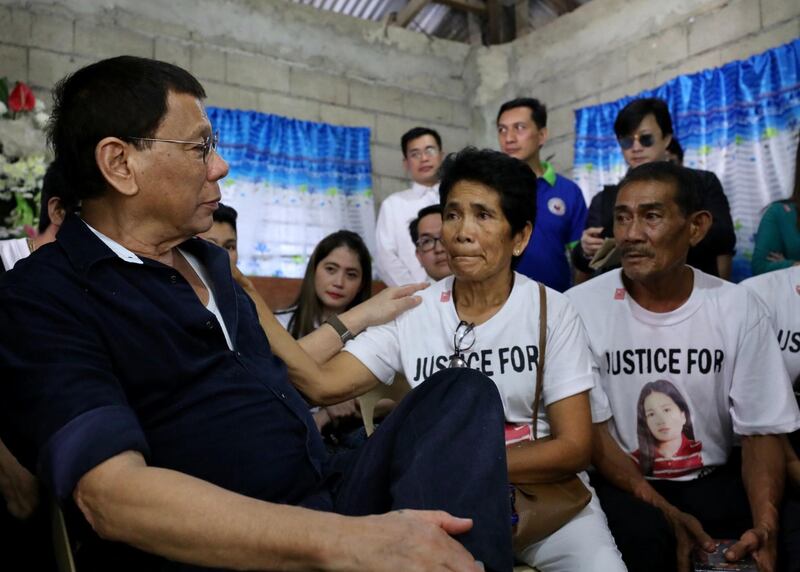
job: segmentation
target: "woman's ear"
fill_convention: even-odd
[[[131,196],[135,195],[138,191],[135,174],[135,168],[136,160],[133,145],[115,137],[106,137],[97,144],[95,150],[95,159],[102,175],[109,187],[124,195]]]
[[[524,251],[528,244],[532,235],[533,227],[530,222],[526,222],[525,226],[518,232],[514,235],[513,240],[514,247],[512,252],[519,253],[514,256],[518,256]]]

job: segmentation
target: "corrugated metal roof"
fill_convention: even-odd
[[[431,2],[422,9],[407,27],[412,30],[432,36],[458,41],[467,42],[469,38],[468,21],[465,11]],[[406,6],[409,0],[293,0],[294,2],[367,20],[381,21],[393,12],[398,13]],[[591,0],[529,0],[529,20],[531,28],[537,28]],[[503,0],[506,13],[513,13],[514,0]],[[482,25],[485,35],[485,21]]]

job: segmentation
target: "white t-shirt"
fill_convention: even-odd
[[[452,298],[452,275],[421,291],[422,303],[390,323],[368,329],[346,345],[345,349],[357,358],[382,382],[389,383],[396,372],[403,372],[413,388],[435,372],[446,367],[454,351],[453,336],[460,322]],[[486,322],[475,327],[475,345],[463,354],[469,366],[483,372],[497,384],[503,404],[507,422],[518,424],[531,423],[535,389],[539,331],[539,294],[537,284],[521,274],[515,274],[515,281],[510,296],[502,308]],[[549,428],[544,407],[567,397],[589,390],[593,387],[592,363],[583,328],[575,311],[564,295],[547,288],[547,343],[542,398],[537,429],[539,437],[549,435]],[[592,413],[601,420],[607,419],[611,413],[607,409],[598,411]]]
[[[295,313],[297,308],[296,307],[293,307],[282,310],[279,310],[274,313],[274,316],[283,327],[288,330],[288,325]]]
[[[416,248],[411,239],[409,223],[417,217],[419,211],[423,208],[439,202],[438,184],[430,187],[414,183],[410,189],[391,194],[381,204],[376,224],[376,252],[375,261],[380,278],[389,286],[396,286],[425,281],[427,274],[416,257]]]
[[[659,444],[655,475],[684,480],[696,478],[707,468],[724,464],[734,443],[734,434],[745,435],[785,433],[800,428],[800,416],[768,317],[756,299],[747,290],[694,269],[694,287],[690,298],[679,308],[671,312],[653,313],[639,306],[625,290],[620,269],[606,273],[566,292],[584,322],[600,380],[614,415],[611,430],[623,450],[638,459],[641,451]],[[688,413],[671,397],[673,411],[677,405],[685,419],[677,424],[677,437],[684,440],[673,458],[664,454],[661,445],[668,442],[670,426],[656,424],[661,413],[655,405],[643,399],[641,416],[637,411],[644,386],[664,379],[685,402]],[[642,430],[642,444],[637,436],[637,426]]]
[[[19,260],[26,257],[31,253],[27,238],[0,240],[0,259],[6,271],[10,271]]]
[[[794,384],[800,375],[800,266],[793,266],[788,268],[770,272],[753,277],[741,282],[743,286],[747,287],[763,304],[772,321],[773,327],[777,335],[779,345],[790,379]]]

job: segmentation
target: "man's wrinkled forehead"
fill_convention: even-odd
[[[616,200],[614,210],[621,208],[641,208],[647,206],[657,206],[661,208],[667,208],[671,205],[677,205],[676,197],[677,191],[676,185],[669,182],[651,179],[652,180],[638,180],[627,183],[619,189]]]

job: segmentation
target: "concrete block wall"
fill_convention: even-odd
[[[42,95],[60,78],[90,61],[125,53],[161,58],[187,68],[202,80],[212,105],[268,112],[301,119],[371,127],[375,201],[407,186],[399,145],[400,134],[418,124],[433,126],[442,134],[446,150],[456,150],[469,143],[497,148],[494,121],[497,108],[505,99],[530,94],[548,103],[550,139],[543,152],[566,175],[572,168],[574,136],[574,108],[613,100],[658,85],[671,78],[753,55],[800,36],[800,3],[794,0],[595,0],[509,44],[489,47],[472,47],[278,0],[171,0],[167,2],[156,0],[0,0],[0,75],[26,80]]]
[[[673,0],[658,2],[650,0],[594,0],[505,47],[479,50],[472,55],[473,72],[468,77],[474,89],[476,110],[472,133],[476,141],[495,146],[494,119],[499,103],[522,94],[537,97],[548,105],[550,141],[543,150],[543,156],[554,155],[553,162],[560,171],[568,174],[572,168],[574,137],[574,109],[613,100],[659,85],[673,78],[748,57],[800,37],[800,4],[795,0]]]
[[[408,187],[399,144],[401,134],[417,125],[431,126],[441,132],[447,148],[456,150],[469,142],[472,117],[464,77],[470,49],[468,45],[430,38],[402,29],[385,29],[381,23],[368,22],[279,0],[169,0],[112,0],[28,1],[0,0],[0,76],[27,81],[44,99],[56,81],[87,63],[115,55],[129,54],[166,60],[188,69],[200,79],[207,92],[209,105],[262,111],[300,119],[372,128],[373,183],[377,204],[390,193]]]

